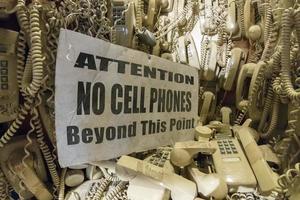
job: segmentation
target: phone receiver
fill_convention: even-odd
[[[207,198],[219,199],[223,199],[227,196],[228,192],[228,188],[225,180],[219,175],[215,173],[207,174],[206,174],[202,172],[195,166],[191,165],[192,166],[189,166],[187,171],[189,178],[195,182],[197,186],[198,192]]]
[[[244,21],[245,33],[246,31],[245,36],[249,39],[250,39],[249,32],[250,27],[254,25],[255,25],[255,11],[253,3],[252,5],[252,0],[245,0],[244,9]]]
[[[186,41],[185,36],[182,36],[178,38],[178,43],[177,50],[178,54],[179,62],[183,64],[188,64],[187,52]]]
[[[19,91],[17,83],[17,77],[16,73],[17,69],[16,44],[16,42],[18,37],[18,33],[14,31],[9,30],[0,28],[0,36],[1,34],[0,41],[0,123],[7,122],[12,120],[16,118],[18,109],[19,101]]]
[[[215,95],[211,92],[209,91],[207,91],[203,93],[202,98],[202,105],[199,118],[199,123],[202,123],[200,124],[205,125],[207,122],[208,117],[210,112],[211,112],[215,99]]]
[[[243,52],[242,49],[238,48],[235,48],[231,50],[231,56],[228,61],[225,71],[225,80],[223,86],[224,90],[229,91],[231,91],[236,78],[239,67],[242,63],[244,61],[244,57],[245,57]]]
[[[245,88],[246,85],[250,83],[245,81],[247,80],[245,79],[252,79],[254,71],[257,66],[257,64],[252,63],[248,63],[243,65],[242,66],[239,73],[239,74],[236,87],[236,107],[240,110],[242,110],[244,105],[245,106],[248,105],[249,102],[247,97],[249,96],[249,92],[250,88],[246,89]],[[247,94],[245,95],[244,93],[246,92]],[[246,96],[246,98],[243,97]]]
[[[161,185],[165,187],[171,191],[171,195],[172,199],[177,200],[193,200],[196,196],[197,191],[195,183],[165,169],[135,158],[127,156],[122,156],[117,163],[116,170],[117,174],[122,180],[129,181],[133,179],[138,175],[143,175],[151,178],[153,182]]]
[[[135,7],[134,2],[130,2],[129,1],[128,6],[127,10],[124,3],[124,1],[113,0],[112,3],[112,19],[113,23],[117,23],[115,25],[115,34],[116,44],[118,44],[127,47],[132,47],[133,43],[133,37],[135,22]]]
[[[197,68],[200,69],[200,64],[197,50],[194,40],[193,36],[191,34],[187,34],[186,36],[187,50],[187,55],[188,63],[189,65]]]
[[[164,13],[168,13],[172,11],[173,9],[174,4],[174,0],[162,0],[160,1],[161,7],[161,12]]]
[[[217,57],[218,49],[217,45],[215,41],[210,41],[208,44],[207,54],[205,62],[204,71],[203,76],[205,80],[210,81],[214,80],[216,72],[217,66]]]
[[[234,36],[238,34],[239,32],[239,26],[237,22],[237,17],[236,4],[235,0],[228,0],[228,13],[226,23],[226,30],[230,35]]]
[[[159,0],[149,0],[148,3],[147,15],[144,16],[144,23],[148,30],[153,31],[155,21],[157,17],[158,11],[160,4]]]

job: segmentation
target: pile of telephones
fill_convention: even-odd
[[[229,199],[300,199],[300,58],[299,54],[300,36],[300,4],[298,0],[0,0],[0,196],[0,200],[13,199],[76,199],[108,199],[156,200]],[[60,28],[70,29],[87,35],[195,67],[199,69],[199,118],[194,141],[179,142],[174,145],[121,157],[114,160],[102,161],[61,169],[57,161],[54,121],[54,83],[56,54]]]

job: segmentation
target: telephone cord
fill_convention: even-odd
[[[65,192],[65,177],[67,170],[67,168],[63,168],[61,174],[60,184],[59,189],[59,193],[58,200],[64,200]]]

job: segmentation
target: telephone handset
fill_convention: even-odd
[[[15,12],[16,12],[17,8],[16,9],[17,4],[17,0],[0,0],[0,19],[7,18],[8,16],[9,15]]]
[[[207,122],[208,117],[210,112],[213,110],[216,100],[215,96],[212,92],[208,91],[207,91],[203,93],[202,98],[202,105],[199,118],[199,122],[201,125],[205,125]]]
[[[208,44],[206,51],[205,49],[206,53],[204,68],[203,76],[202,78],[207,81],[213,81],[216,75],[217,65],[217,59],[218,49],[217,45],[215,41],[210,41]]]
[[[112,34],[115,34],[115,43],[126,47],[132,47],[133,43],[133,37],[135,22],[135,7],[134,2],[130,1],[129,2],[128,1],[127,8],[124,0],[113,0],[111,3],[111,15],[112,21],[115,26],[115,30],[113,30]]]
[[[245,57],[243,52],[242,49],[238,48],[235,48],[231,50],[231,56],[228,61],[226,66],[225,73],[225,80],[223,86],[224,90],[229,91],[231,91],[237,75],[238,69],[239,71],[239,66],[243,64],[245,60]]]
[[[123,156],[117,161],[116,172],[122,180],[129,181],[133,179],[139,175],[143,175],[149,177],[153,182],[161,185],[167,188],[171,191],[171,195],[172,199],[177,200],[185,199],[186,200],[193,200],[196,196],[197,191],[195,183],[165,169],[135,158],[127,156]]]
[[[264,194],[269,194],[273,191],[278,188],[278,182],[277,184],[278,175],[274,172],[272,170],[265,160],[263,155],[255,140],[254,139],[252,134],[256,132],[255,130],[245,126],[242,126],[241,128],[237,130],[237,134],[245,152],[258,182],[259,187],[261,192]]]
[[[159,0],[149,0],[148,2],[148,6],[147,13],[144,17],[144,23],[143,23],[147,28],[148,30],[153,31],[154,27],[154,24],[157,18],[157,15],[159,10],[160,4]]]
[[[16,51],[15,53],[16,48],[16,44],[18,33],[14,31],[9,30],[0,28],[0,35],[3,37],[0,37],[0,123],[10,121],[16,118],[18,109],[19,101],[19,92],[17,82],[16,68],[17,64]]]
[[[197,51],[193,38],[191,34],[187,34],[187,35],[179,37],[178,40],[178,44],[177,49],[179,61],[180,63],[187,64],[194,67],[199,68],[200,68],[200,64]]]
[[[234,0],[228,0],[228,13],[226,23],[226,31],[231,35],[235,37],[240,37],[241,34],[239,29],[239,25],[237,21],[237,10],[236,1]]]
[[[47,182],[47,174],[43,158],[39,149],[38,145],[35,140],[31,141],[33,142],[27,149],[30,153],[29,157],[26,160],[27,166],[25,166],[22,160],[25,155],[24,148],[28,141],[23,137],[16,137],[11,140],[9,144],[4,146],[0,151],[0,162],[1,168],[4,173],[6,178],[15,191],[19,194],[26,199],[32,198],[37,190],[42,191],[42,193],[47,195],[44,197],[49,197],[48,193],[46,192],[47,188],[43,186],[43,182]],[[34,186],[26,190],[22,189],[20,185],[20,181],[26,182],[30,185],[34,182],[30,182],[31,176],[35,176],[34,181],[39,187]],[[17,169],[24,170],[29,177],[25,177]]]

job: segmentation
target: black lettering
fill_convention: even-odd
[[[108,68],[109,62],[114,61],[113,59],[103,57],[97,56],[96,55],[96,59],[100,59],[100,65],[99,70],[102,71],[108,71]]]
[[[77,99],[77,115],[82,115],[82,113],[84,112],[85,115],[89,115],[90,113],[90,98],[91,84],[90,82],[86,82],[86,88],[85,85],[84,87],[85,83],[80,81],[78,82]],[[81,111],[83,110],[83,112]]]
[[[76,126],[67,126],[67,144],[70,145],[79,144],[80,139],[78,134],[79,132],[79,128]]]
[[[142,66],[138,64],[134,63],[131,63],[131,75],[140,76],[142,76],[141,69]]]
[[[133,98],[132,109],[132,113],[139,113],[139,109],[137,105],[138,104],[137,99],[138,101],[138,88],[137,86],[133,86]]]
[[[93,133],[92,129],[88,128],[84,128],[82,131],[82,141],[85,143],[91,143],[93,139]]]
[[[105,127],[101,127],[99,128],[94,128],[95,133],[96,137],[96,144],[102,143],[103,142],[104,128]]]
[[[186,95],[186,102],[187,102],[186,106],[186,110],[187,112],[191,111],[191,95],[192,97],[191,92],[187,92]]]
[[[174,91],[174,97],[173,108],[173,112],[180,112],[180,91]]]
[[[147,128],[148,121],[146,120],[142,121],[141,120],[142,128],[142,135],[146,135],[146,130],[147,130],[146,126]]]
[[[156,70],[160,72],[160,80],[165,80],[166,76],[165,78],[167,71],[166,70],[158,69]]]
[[[154,103],[158,102],[157,101],[157,89],[155,88],[151,88],[150,93],[150,110],[148,111],[153,112]]]
[[[117,114],[116,115],[121,113],[122,109],[122,104],[121,102],[117,102],[117,97],[123,97],[123,93],[122,86],[119,84],[115,84],[112,86],[111,97],[111,110],[113,114]]]
[[[147,78],[151,77],[152,79],[156,79],[156,68],[152,67],[151,69],[149,66],[144,66],[144,77],[148,77]]]
[[[185,91],[181,91],[181,112],[185,112]]]
[[[141,87],[140,102],[140,113],[145,113],[146,112],[145,103],[145,87]]]
[[[185,83],[187,84],[194,85],[194,76],[191,76],[185,75]]]
[[[173,107],[173,94],[172,90],[167,90],[167,94],[165,95],[167,95],[166,100],[166,110],[167,112],[171,112]]]
[[[126,64],[130,64],[131,63],[119,60],[113,60],[118,63],[117,68],[118,66],[118,73],[126,74],[125,73]]]
[[[96,66],[95,62],[94,55],[80,52],[79,56],[78,56],[75,64],[74,67],[80,68],[84,68],[86,66],[89,68],[87,69],[96,70]]]
[[[159,89],[159,93],[158,104],[158,112],[165,112],[165,95],[166,91],[163,89]]]
[[[115,139],[116,135],[116,131],[115,127],[109,126],[108,128],[107,126],[106,133],[106,138],[107,140],[111,140]]]
[[[184,81],[184,76],[182,74],[176,73],[174,77],[175,82],[178,83],[183,83]]]
[[[166,132],[166,121],[162,121],[161,123],[161,127],[160,132]]]
[[[130,106],[130,105],[132,101],[131,93],[132,91],[132,86],[128,85],[125,85],[125,89],[124,100],[124,113],[131,113],[131,109],[132,109]]]
[[[98,82],[93,85],[92,101],[92,109],[94,114],[99,115],[103,113],[104,112],[105,104],[105,87],[103,83],[99,82]]]

